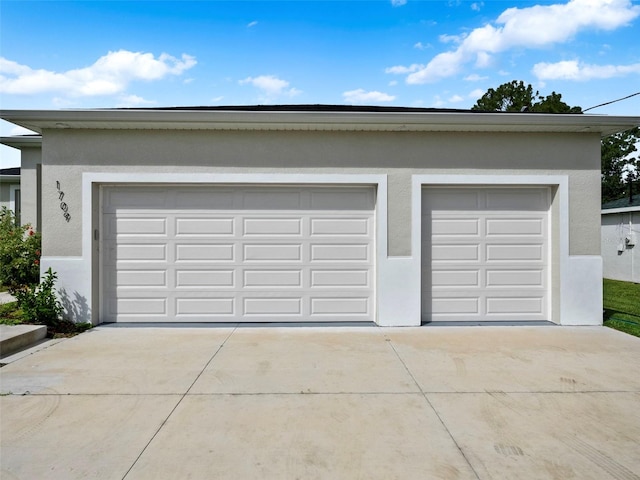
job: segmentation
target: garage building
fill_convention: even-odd
[[[39,143],[26,146],[14,137],[1,139],[30,155],[22,174],[38,180],[21,197],[38,206],[39,227],[43,235],[42,269],[50,267],[59,274],[58,286],[68,315],[80,322],[372,322],[382,326],[499,322],[518,323],[549,322],[566,325],[596,325],[602,323],[600,233],[600,137],[638,125],[640,118],[565,114],[493,113],[402,108],[311,106],[236,107],[54,111],[2,111],[1,118],[41,134]]]

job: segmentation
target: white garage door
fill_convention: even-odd
[[[103,187],[102,212],[102,320],[109,322],[187,322],[374,321],[374,225],[375,191],[373,187],[165,186],[114,186]]]
[[[422,212],[422,272],[423,321],[504,321],[549,320],[549,218],[550,192],[548,188],[476,188],[428,187],[423,189]]]

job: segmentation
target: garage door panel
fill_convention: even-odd
[[[258,287],[279,288],[302,287],[302,271],[298,269],[299,270],[245,270],[243,287]]]
[[[480,234],[480,227],[478,219],[470,218],[460,218],[456,219],[444,218],[434,218],[432,222],[432,227],[431,232],[434,239],[438,239],[438,237],[449,237],[453,236],[478,237]]]
[[[166,261],[167,257],[167,247],[164,243],[158,244],[141,243],[139,244],[120,244],[115,248],[109,249],[109,254],[108,261],[111,263],[133,261]]]
[[[234,287],[234,270],[185,270],[179,269],[175,271],[175,282],[176,288],[207,288]]]
[[[244,235],[251,236],[300,236],[302,233],[302,220],[299,218],[243,218],[243,229]]]
[[[202,244],[176,244],[176,253],[175,258],[176,262],[207,262],[230,261],[234,260],[234,244]]]
[[[338,314],[343,315],[348,315],[363,316],[369,314],[369,297],[355,297],[353,298],[311,298],[311,315],[317,316],[328,315],[334,315]]]
[[[321,244],[311,244],[311,261],[323,262],[348,261],[360,261],[367,262],[370,260],[369,245],[365,244],[337,244],[333,245]]]
[[[486,221],[486,235],[490,237],[493,236],[523,236],[529,238],[533,236],[538,236],[542,238],[545,231],[545,222],[539,218],[528,219],[516,218],[488,218]]]
[[[194,316],[198,318],[217,316],[233,316],[235,309],[234,297],[227,297],[225,298],[176,298],[176,316]]]
[[[234,207],[235,193],[233,189],[225,188],[219,188],[214,191],[207,189],[197,189],[186,187],[180,188],[165,188],[165,194],[169,199],[166,206],[169,208],[184,209],[189,211],[200,210],[208,211],[213,208],[220,209],[230,209]],[[150,190],[146,188],[140,188],[143,195]],[[175,198],[175,202],[170,202],[171,198]]]
[[[111,274],[110,278],[115,277],[114,281],[108,282],[115,287],[167,287],[167,281],[166,272],[164,269],[160,270],[128,270],[122,269],[117,271],[117,275]]]
[[[360,218],[311,218],[311,236],[332,235],[330,236],[342,235],[365,236],[370,236],[369,220]]]
[[[276,298],[250,297],[243,300],[243,315],[254,315],[258,316],[263,315],[291,315],[300,316],[302,313],[302,299],[298,297]]]
[[[121,298],[111,304],[115,307],[112,311],[115,313],[125,315],[156,315],[163,316],[167,314],[167,298],[162,298],[135,297],[133,298]]]
[[[426,212],[450,211],[476,210],[480,204],[480,198],[478,192],[472,191],[463,188],[457,189],[453,188],[446,191],[440,191],[433,195],[429,192],[424,192],[423,197],[423,208],[424,203],[428,203],[428,209],[423,209],[423,213]]]
[[[244,255],[243,257],[245,261],[268,262],[278,262],[289,261],[298,262],[302,260],[302,246],[299,244],[255,244],[251,245],[244,245]]]
[[[249,210],[299,210],[302,206],[302,196],[300,192],[294,191],[280,191],[272,189],[258,189],[258,190],[246,192],[242,197],[242,208]]]
[[[431,284],[434,289],[442,287],[464,288],[467,287],[480,287],[480,271],[476,269],[477,270],[433,270],[431,278]]]
[[[423,264],[423,315],[426,321],[547,320],[549,305],[549,218],[550,194],[548,188],[472,187],[430,187],[423,190],[422,208]]]
[[[146,322],[169,322],[308,321],[374,320],[374,225],[375,191],[370,187],[259,187],[243,186],[225,187],[209,186],[203,187],[164,186],[127,188],[109,187],[103,191],[102,280],[103,318],[107,321]],[[163,208],[148,210],[141,196],[145,191],[162,200]],[[126,196],[135,191],[135,206],[127,207]],[[114,209],[108,202],[117,196],[118,208]]]
[[[338,287],[351,288],[356,287],[371,288],[371,276],[369,270],[321,270],[311,269],[311,287],[330,287],[334,288]]]
[[[355,189],[351,191],[346,191],[343,189],[328,188],[324,189],[313,189],[310,193],[310,208],[313,210],[326,210],[335,211],[354,210],[371,211],[375,200],[374,196],[373,189]]]
[[[548,195],[545,189],[530,189],[522,188],[515,195],[513,189],[495,189],[486,191],[486,209],[491,210],[524,212],[529,211],[546,211],[548,208]]]
[[[107,190],[104,195],[105,213],[114,213],[121,209],[126,209],[135,208],[141,210],[149,210],[154,211],[160,209],[165,208],[167,197],[166,192],[159,190],[151,192],[145,190],[141,190],[135,187],[122,187],[117,190]]]
[[[515,314],[524,314],[539,315],[543,313],[544,307],[544,301],[543,297],[486,297],[486,310],[488,316],[499,315],[513,316]]]
[[[435,315],[442,315],[444,318],[448,316],[456,316],[461,314],[468,315],[480,315],[480,301],[479,297],[466,296],[458,297],[449,296],[451,297],[446,297],[434,298],[430,312]]]
[[[432,250],[431,258],[434,263],[441,262],[458,262],[479,261],[480,257],[480,249],[478,244],[471,244],[469,245],[433,245]]]
[[[542,262],[544,259],[544,246],[540,244],[524,244],[520,245],[506,244],[490,244],[486,246],[486,258],[487,262],[502,262],[506,261],[529,262]]]
[[[225,217],[219,218],[190,218],[178,217],[176,220],[176,238],[180,238],[183,236],[217,236],[226,237],[234,235],[234,219]]]
[[[540,287],[545,287],[545,272],[541,269],[531,269],[527,270],[523,269],[515,269],[511,270],[486,270],[486,287],[511,287],[516,286],[516,288],[521,286]]]
[[[145,218],[140,216],[131,218],[117,218],[114,214],[108,218],[107,227],[104,233],[107,238],[115,238],[116,235],[123,236],[142,236],[155,235],[166,236],[167,232],[166,218]]]

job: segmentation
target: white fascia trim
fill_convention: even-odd
[[[601,215],[613,214],[622,213],[640,212],[640,206],[633,206],[629,207],[624,207],[620,208],[608,209],[601,210]]]
[[[85,128],[108,129],[183,129],[308,130],[418,131],[494,131],[598,133],[605,135],[632,128],[640,123],[640,117],[614,117],[578,114],[557,114],[454,112],[365,112],[271,111],[143,110],[90,109],[86,110],[10,110],[0,111],[0,118],[39,133],[46,129]]]
[[[82,229],[82,256],[87,276],[85,285],[92,286],[94,279],[91,271],[93,238],[92,223],[92,189],[95,184],[107,185],[114,184],[180,184],[184,185],[211,184],[249,184],[262,185],[266,184],[295,185],[376,185],[376,210],[375,214],[376,230],[375,246],[376,250],[376,276],[378,280],[384,273],[387,262],[387,175],[381,174],[217,174],[125,173],[100,173],[86,172],[82,177],[83,224]],[[88,304],[92,306],[91,288],[84,288],[88,295]],[[379,280],[376,284],[376,300],[380,298],[378,294]]]
[[[414,262],[421,267],[421,250],[422,188],[426,185],[477,186],[517,186],[521,185],[534,186],[557,186],[557,200],[559,204],[559,242],[560,272],[560,322],[574,318],[573,312],[567,312],[563,299],[568,295],[567,290],[571,288],[569,246],[569,207],[568,176],[564,175],[445,175],[412,175],[412,248]],[[421,282],[420,278],[415,280]]]

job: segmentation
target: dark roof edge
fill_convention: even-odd
[[[510,112],[464,109],[417,107],[360,105],[318,104],[279,104],[277,105],[248,105],[202,106],[145,107],[117,108],[112,110],[146,110],[153,111],[157,110],[164,111],[219,111],[262,112],[333,112],[337,113],[344,112],[367,113],[383,112],[388,113],[442,113],[481,114],[491,113],[502,114],[525,113],[529,114],[542,112]]]

